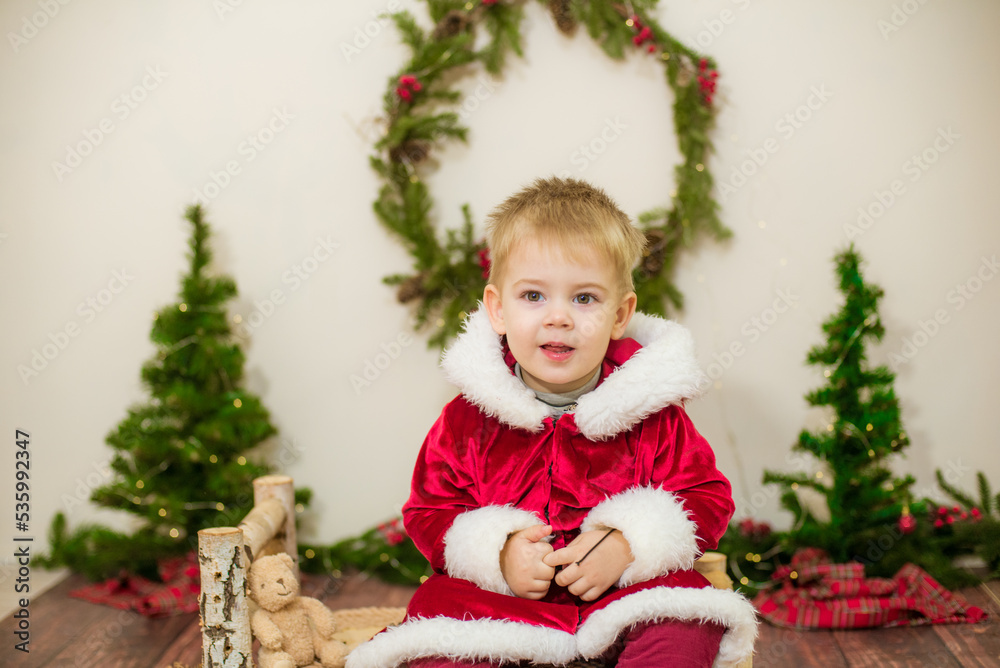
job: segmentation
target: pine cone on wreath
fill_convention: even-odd
[[[426,295],[423,284],[426,276],[426,272],[423,272],[409,277],[399,285],[396,296],[399,303],[404,304],[416,299],[421,298]]]
[[[417,140],[408,140],[390,149],[389,154],[392,161],[397,163],[404,162],[408,162],[412,164],[418,164],[428,157],[430,150],[430,143]]]
[[[677,75],[677,82],[678,86],[684,87],[688,86],[695,77],[696,73],[696,67],[692,60],[686,55],[682,54],[679,58],[680,64]]]
[[[571,0],[550,0],[549,5],[549,9],[553,19],[558,29],[564,34],[570,36],[574,33],[577,25],[577,21],[572,15],[570,10]]]
[[[438,23],[432,35],[433,39],[440,40],[453,37],[465,31],[469,27],[470,22],[465,12],[458,10],[452,10],[447,13]]]
[[[656,275],[661,271],[665,263],[666,245],[666,234],[660,229],[654,228],[645,231],[647,242],[639,267],[640,271],[644,276],[649,277]]]

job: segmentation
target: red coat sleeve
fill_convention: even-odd
[[[717,469],[715,454],[708,442],[695,428],[683,407],[675,405],[662,410],[661,429],[668,438],[661,443],[658,454],[654,462],[652,476],[654,485],[672,492],[682,501],[690,520],[694,523],[700,551],[714,549],[725,532],[735,509],[730,481]]]
[[[427,434],[417,459],[411,483],[411,494],[403,509],[404,526],[417,547],[428,560],[435,571],[442,572],[444,568],[444,536],[457,516],[477,506],[473,495],[474,489],[473,481],[467,473],[456,438],[449,425],[449,418],[454,409],[453,402],[447,406]]]

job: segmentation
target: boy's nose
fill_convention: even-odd
[[[560,305],[554,305],[547,311],[546,324],[550,326],[567,327],[572,325],[572,321],[568,309]]]

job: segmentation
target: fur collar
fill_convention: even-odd
[[[643,347],[604,379],[597,388],[580,398],[574,416],[576,425],[584,436],[592,440],[604,440],[629,429],[645,418],[665,407],[699,395],[707,379],[696,363],[692,336],[686,328],[677,323],[654,316],[635,313],[624,335],[635,340]],[[500,337],[494,332],[484,309],[480,308],[466,319],[463,332],[443,356],[442,367],[448,380],[457,386],[466,399],[485,413],[510,426],[533,431],[539,431],[552,409],[536,400],[534,392],[517,379],[505,362]]]

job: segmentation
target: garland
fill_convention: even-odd
[[[445,141],[467,140],[468,129],[460,124],[458,114],[447,107],[458,102],[461,94],[451,86],[480,62],[490,74],[501,74],[510,52],[523,56],[520,27],[524,16],[523,2],[491,0],[426,0],[434,29],[425,33],[408,11],[390,15],[412,55],[401,71],[391,77],[384,98],[385,135],[377,142],[370,163],[383,182],[373,206],[377,218],[400,239],[412,257],[412,271],[384,277],[385,284],[396,286],[399,303],[416,303],[415,328],[435,325],[429,344],[443,347],[458,332],[465,315],[477,307],[488,275],[489,257],[485,242],[476,236],[470,206],[462,206],[463,224],[439,237],[432,221],[433,200],[424,179],[432,168],[429,158]],[[674,96],[674,124],[683,161],[675,169],[675,185],[668,204],[640,214],[637,219],[649,242],[634,275],[640,310],[666,316],[666,302],[680,310],[684,298],[671,280],[678,257],[705,233],[721,240],[732,234],[718,218],[707,159],[711,146],[709,134],[714,122],[717,69],[714,61],[677,41],[650,16],[657,0],[635,0],[622,4],[600,0],[540,0],[550,11],[559,30],[571,36],[580,24],[611,58],[623,60],[627,49],[639,49],[660,61]],[[485,30],[489,39],[479,50],[475,47],[477,30]]]

